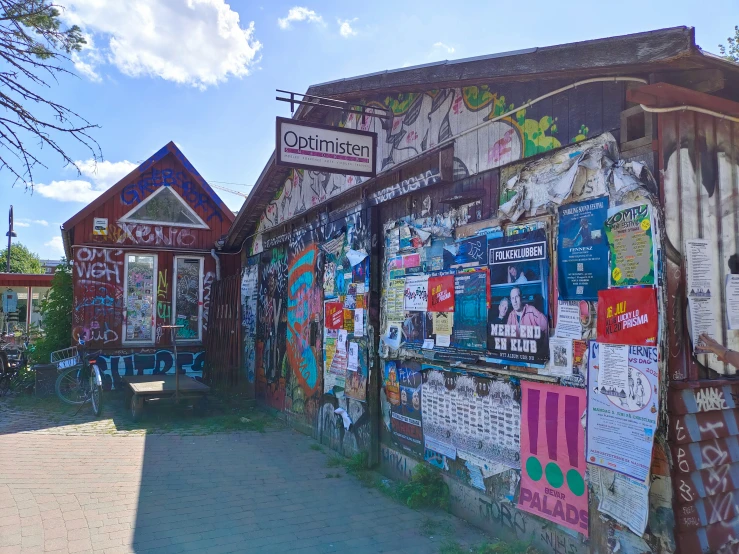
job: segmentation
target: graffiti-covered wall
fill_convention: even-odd
[[[378,136],[377,171],[382,172],[455,138],[454,176],[456,180],[554,149],[619,127],[619,114],[623,104],[623,88],[619,83],[597,83],[581,87],[517,112],[512,116],[474,130],[477,126],[526,102],[541,93],[559,88],[556,82],[530,85],[484,85],[388,95],[363,100],[368,107],[377,106],[390,111],[393,117],[389,120],[361,116],[351,112],[335,124],[349,128],[375,132]],[[362,178],[313,171],[293,170],[262,215],[257,230],[263,232],[333,198],[366,180]],[[253,249],[256,254],[262,247],[261,236],[256,238]]]

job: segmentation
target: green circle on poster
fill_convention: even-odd
[[[534,481],[539,481],[541,478],[543,473],[541,464],[537,458],[531,455],[526,462],[526,470],[530,478]]]
[[[569,488],[571,492],[577,496],[582,496],[585,491],[585,484],[583,479],[579,472],[573,468],[567,472],[567,483]]]
[[[554,462],[550,462],[546,467],[545,471],[547,480],[551,486],[555,488],[559,488],[563,485],[564,481],[564,477],[562,472],[558,465]]]

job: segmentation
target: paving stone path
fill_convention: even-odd
[[[365,486],[341,468],[327,468],[328,450],[313,450],[314,440],[292,430],[273,425],[264,433],[253,431],[202,434],[211,428],[207,420],[178,430],[164,429],[159,434],[133,428],[121,431],[117,416],[95,420],[81,412],[78,416],[18,408],[0,398],[0,554],[22,552],[166,553],[183,552],[311,553],[340,552],[363,554],[380,552],[435,553],[446,538],[433,530],[450,529],[455,540],[472,545],[485,537],[464,522],[446,514],[414,511]]]

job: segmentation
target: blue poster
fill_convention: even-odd
[[[489,291],[488,268],[460,272],[455,275],[455,305],[453,333],[451,339],[452,346],[465,350],[484,351],[487,345],[486,327],[488,308]]]
[[[608,210],[608,197],[600,197],[595,199],[564,205],[559,208],[558,269],[559,300],[597,300],[599,290],[608,288],[608,246],[604,232],[604,226]]]

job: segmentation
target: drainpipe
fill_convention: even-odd
[[[217,253],[215,249],[211,249],[211,255],[215,261],[216,271],[216,281],[220,281],[221,277],[221,273],[220,260]]]

